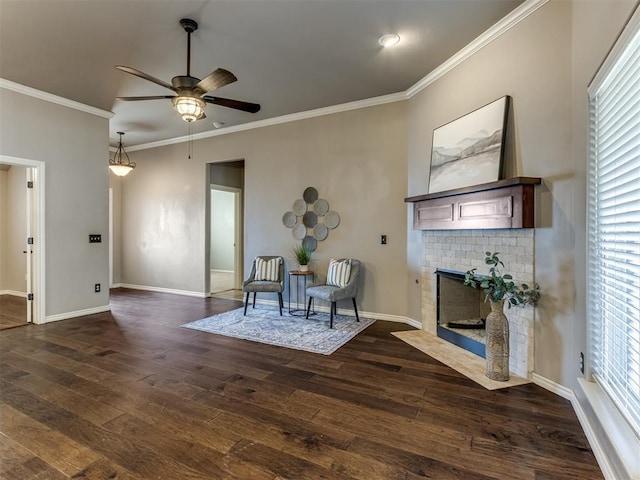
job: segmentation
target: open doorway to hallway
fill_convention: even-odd
[[[0,329],[26,325],[32,322],[42,323],[44,291],[39,295],[42,288],[42,276],[40,272],[41,258],[43,251],[42,236],[38,234],[43,230],[42,216],[44,207],[41,203],[40,191],[44,173],[44,163],[6,156],[0,156]]]
[[[209,291],[212,296],[238,299],[242,298],[241,287],[243,276],[243,236],[244,228],[243,205],[244,170],[244,161],[233,161],[209,164],[208,240]]]

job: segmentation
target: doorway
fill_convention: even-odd
[[[239,161],[209,164],[208,215],[207,229],[208,247],[207,255],[208,259],[208,291],[210,295],[227,298],[242,298],[241,289],[243,277],[243,233],[244,229],[243,204],[244,162]]]
[[[44,323],[44,277],[42,270],[44,259],[44,162],[35,161],[0,155],[0,307],[0,329],[25,325],[31,323]]]

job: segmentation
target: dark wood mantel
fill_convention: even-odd
[[[414,230],[482,229],[513,228],[534,228],[534,186],[541,184],[541,178],[529,177],[515,177],[489,183],[457,189],[405,198],[405,202],[414,204]]]

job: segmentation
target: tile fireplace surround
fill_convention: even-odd
[[[534,284],[534,250],[535,228],[519,229],[455,230],[422,231],[422,328],[429,334],[436,335],[437,293],[437,278],[434,272],[437,268],[464,272],[475,267],[479,274],[488,274],[488,267],[484,262],[485,252],[500,252],[500,258],[504,263],[503,273],[511,273],[516,283],[526,283],[530,285]],[[535,309],[531,306],[504,308],[510,324],[510,369],[515,374],[529,378],[533,369],[534,353],[534,319]]]

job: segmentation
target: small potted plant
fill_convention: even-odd
[[[486,252],[485,264],[490,266],[488,276],[476,274],[476,268],[469,270],[465,273],[464,284],[476,289],[482,289],[485,294],[485,301],[489,300],[491,304],[491,311],[486,318],[486,351],[487,369],[486,376],[491,379],[501,381],[509,381],[509,324],[504,312],[504,306],[505,300],[509,308],[513,306],[524,306],[528,304],[536,304],[540,296],[539,286],[535,284],[531,287],[524,283],[517,285],[510,274],[503,274],[501,268],[505,264],[498,258],[499,253]]]
[[[312,254],[312,250],[302,243],[293,248],[293,253],[295,258],[300,266],[300,271],[304,272],[308,271],[308,265],[311,259]]]

